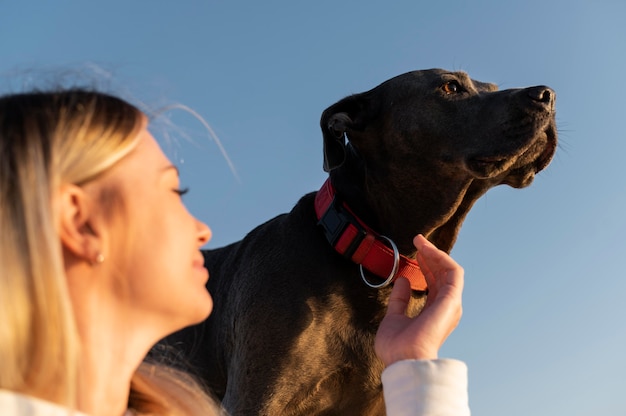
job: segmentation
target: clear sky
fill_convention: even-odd
[[[466,360],[470,369],[470,403],[475,416],[626,415],[626,275],[622,261],[626,260],[626,169],[623,162],[626,151],[626,2],[618,0],[578,1],[332,1],[118,1],[4,1],[0,1],[0,89],[8,92],[46,84],[44,80],[74,79],[76,72],[59,73],[59,69],[77,70],[80,77],[153,106],[177,102],[191,107],[211,124],[236,168],[235,176],[199,121],[181,111],[171,112],[171,120],[180,128],[171,134],[191,138],[165,147],[182,170],[183,183],[192,189],[186,200],[191,211],[211,226],[215,235],[208,247],[216,247],[242,238],[252,227],[292,208],[302,194],[318,189],[326,177],[322,169],[322,144],[318,121],[322,110],[344,96],[367,90],[395,75],[412,70],[436,67],[466,71],[474,78],[507,88],[545,84],[556,90],[560,145],[553,163],[526,190],[503,187],[493,189],[477,203],[467,219],[452,254],[467,270],[463,320],[444,348],[441,355]]]

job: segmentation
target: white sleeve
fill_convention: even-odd
[[[468,382],[467,367],[464,362],[451,359],[438,359],[436,360],[402,360],[391,365],[383,371],[382,378],[384,397],[387,412],[387,416],[470,416],[470,411],[468,401]]]

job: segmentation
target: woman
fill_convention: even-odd
[[[4,415],[65,415],[77,411],[88,415],[158,414],[187,415],[220,413],[220,409],[187,374],[163,366],[142,361],[152,344],[172,332],[205,319],[212,310],[212,300],[204,286],[208,277],[199,248],[210,239],[210,229],[187,212],[180,198],[178,173],[147,129],[147,119],[139,110],[114,96],[80,89],[0,96],[0,321],[0,413]],[[413,397],[386,390],[403,377],[421,376],[423,363],[434,366],[429,376],[439,378],[448,371],[435,359],[438,348],[459,321],[463,271],[450,258],[419,237],[415,239],[431,290],[428,308],[414,321],[403,316],[409,290],[404,280],[396,283],[388,314],[380,328],[375,347],[388,367],[383,376],[387,400],[396,401],[400,410],[389,404],[389,415],[402,414],[402,400]]]

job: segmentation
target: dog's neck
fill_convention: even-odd
[[[360,220],[342,200],[336,193],[329,178],[316,194],[314,204],[318,223],[330,245],[339,253],[356,264],[360,265],[362,277],[370,287],[381,288],[393,282],[399,275],[408,279],[414,291],[423,291],[427,289],[425,277],[416,260],[400,254],[394,241],[377,233]],[[370,283],[364,275],[363,269],[383,279],[383,283]]]
[[[343,165],[330,173],[332,183],[336,191],[355,214],[372,229],[394,240],[402,254],[410,257],[414,257],[415,251],[412,241],[416,234],[421,233],[440,248],[449,252],[454,244],[461,225],[475,201],[489,189],[489,185],[467,178],[455,180],[448,178],[439,178],[431,175],[436,170],[423,167],[405,168],[400,175],[392,170],[374,171],[364,163],[355,150],[350,150]],[[404,178],[393,180],[389,178]]]

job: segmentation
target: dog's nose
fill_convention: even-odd
[[[530,98],[535,101],[545,104],[551,108],[553,107],[556,95],[554,91],[550,88],[546,86],[538,86],[532,87],[527,89],[527,93]]]

